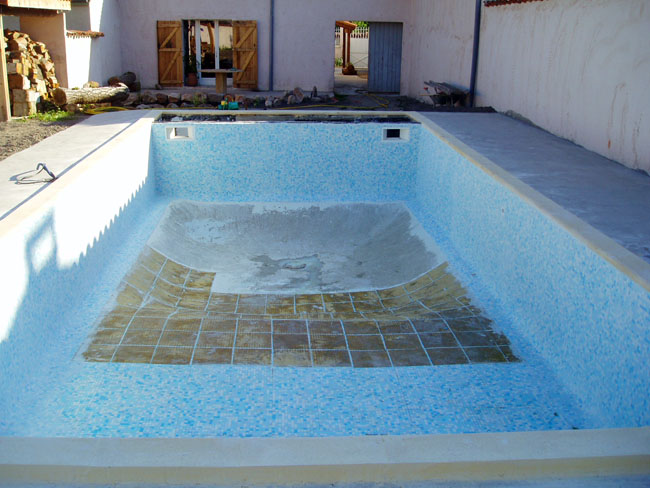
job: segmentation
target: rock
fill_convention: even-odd
[[[121,75],[117,76],[113,76],[108,79],[108,86],[118,86],[119,83],[122,83],[129,87],[129,90],[134,91],[139,91],[139,85],[137,89],[138,90],[134,89],[134,85],[136,82],[136,75],[132,72],[126,72]]]
[[[184,102],[179,106],[184,107],[192,107],[195,105],[192,103],[188,102]]]
[[[133,93],[129,93],[128,97],[127,98],[123,103],[124,106],[132,106],[138,104],[140,98],[139,94]]]
[[[152,108],[159,109],[165,108],[165,105],[161,104],[156,103],[158,104],[154,104],[153,103]]]
[[[355,75],[358,73],[357,72],[353,64],[352,63],[348,63],[348,64],[344,69],[343,67],[342,74],[345,75]]]
[[[318,93],[317,88],[315,85],[312,90],[310,98],[313,98],[311,99],[318,97]]]
[[[170,109],[173,108],[178,108],[179,106],[175,103],[170,103],[165,107]]]
[[[297,100],[295,96],[293,95],[289,95],[286,102],[288,105],[292,105],[297,103]]]
[[[169,103],[168,95],[163,93],[157,93],[155,96],[158,104],[165,105],[168,103]]]
[[[156,97],[150,92],[146,91],[141,95],[141,102],[144,104],[153,104],[157,102],[157,101]]]
[[[83,88],[99,88],[100,86],[98,82],[94,81],[89,81],[83,85]]]
[[[312,97],[311,96],[311,101],[315,103],[320,103],[324,100],[320,97],[316,96]]]
[[[135,82],[129,85],[127,85],[130,91],[134,92],[138,92],[141,91],[141,83],[138,81]]]
[[[282,99],[278,98],[274,98],[273,102],[273,106],[276,107],[281,105],[282,103]]]
[[[180,100],[180,94],[177,92],[171,92],[167,94],[169,103],[178,103]]]
[[[151,107],[150,105],[146,104],[141,104],[137,106],[136,105],[136,109],[150,109]]]
[[[219,94],[211,92],[207,94],[207,102],[213,105],[218,105],[221,101],[223,97]]]
[[[191,93],[183,93],[180,98],[180,101],[185,103],[189,103],[192,104],[194,99],[194,95]]]
[[[161,90],[163,89],[162,85],[161,85],[157,83],[158,84],[154,84],[156,85],[154,86],[156,90]]]
[[[236,95],[234,101],[238,102],[239,103],[243,103],[245,101],[245,97],[242,95]]]
[[[80,109],[78,105],[76,104],[67,104],[63,106],[63,109],[68,112],[75,113],[81,112],[80,111]]]
[[[294,95],[296,102],[294,103],[302,103],[305,97],[304,93],[303,92],[299,87],[295,87],[293,91],[293,95]]]
[[[264,103],[265,107],[268,108],[272,108],[273,106],[273,101],[271,97],[267,97]]]

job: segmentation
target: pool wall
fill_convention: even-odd
[[[69,326],[81,313],[84,303],[91,302],[93,296],[111,293],[119,283],[105,274],[107,257],[112,255],[119,268],[119,256],[114,252],[122,248],[124,240],[137,223],[138,216],[153,193],[149,152],[151,118],[144,117],[91,153],[83,155],[81,159],[72,164],[66,174],[36,198],[28,200],[0,222],[0,268],[3,272],[0,288],[3,304],[0,308],[0,374],[0,429],[10,432],[14,416],[26,418],[25,405],[35,406],[40,398],[28,399],[43,389],[42,384],[56,377],[57,362],[50,359],[62,354],[61,348],[80,341],[70,340],[70,336],[85,335],[85,331]],[[126,272],[130,263],[124,261],[122,274]],[[76,351],[71,349],[68,353],[72,358]],[[95,318],[101,310],[94,310]]]
[[[107,370],[103,364],[69,363],[92,326],[86,319],[100,315],[94,304],[107,302],[153,228],[140,227],[142,214],[152,214],[152,201],[193,195],[206,200],[288,200],[287,192],[301,191],[295,200],[405,200],[434,237],[447,244],[454,265],[495,297],[491,310],[504,317],[514,310],[506,326],[538,352],[591,416],[590,426],[640,426],[648,424],[647,370],[640,361],[648,355],[649,291],[638,278],[622,271],[609,258],[602,257],[603,247],[589,245],[551,215],[540,196],[496,171],[493,165],[429,122],[411,129],[410,143],[373,141],[385,155],[370,158],[374,172],[367,169],[369,146],[361,139],[352,145],[357,152],[344,152],[348,140],[322,138],[308,151],[290,138],[296,127],[271,129],[287,135],[288,141],[272,140],[252,158],[218,157],[231,168],[235,159],[241,163],[223,179],[211,166],[216,145],[205,154],[193,155],[185,142],[173,141],[173,152],[164,154],[151,119],[158,113],[147,111],[139,121],[85,158],[63,178],[0,221],[0,263],[7,277],[0,284],[5,302],[0,310],[0,431],[0,475],[3,479],[96,481],[135,480],[133,472],[160,482],[205,473],[216,474],[224,466],[235,480],[250,481],[250,469],[327,464],[327,476],[298,476],[291,480],[395,479],[449,476],[448,468],[456,478],[481,477],[504,478],[510,458],[516,458],[520,476],[560,473],[606,473],[648,470],[648,429],[414,436],[366,436],[358,438],[309,439],[299,442],[275,443],[276,439],[247,439],[234,462],[217,456],[219,446],[232,451],[231,439],[150,439],[158,450],[143,449],[138,457],[117,447],[126,439],[28,439],[24,437],[110,435],[117,427],[118,436],[132,437],[143,412],[158,413],[162,423],[168,410],[181,411],[196,394],[203,414],[192,427],[198,437],[219,418],[205,405],[214,400],[202,382],[209,377],[216,391],[238,392],[243,382],[255,380],[243,403],[265,428],[269,406],[300,415],[300,402],[318,402],[341,383],[336,371],[319,373],[325,381],[316,392],[313,379],[290,370],[269,372],[262,368],[189,371],[194,380],[187,382],[187,373],[173,366],[145,370],[122,364]],[[456,426],[453,409],[471,397],[482,376],[493,382],[482,402],[471,406],[501,415],[503,393],[534,404],[544,397],[527,390],[528,384],[546,389],[545,377],[531,374],[525,361],[507,370],[478,364],[474,374],[457,366],[433,371],[431,381],[420,382],[412,367],[385,385],[375,385],[373,372],[362,372],[345,391],[353,404],[345,427],[357,427],[360,420],[379,421],[380,394],[368,395],[368,387],[394,394],[398,383],[413,380],[411,390],[424,402],[438,398],[429,417],[422,412],[422,426],[438,419]],[[116,389],[140,391],[142,377],[177,396],[144,400],[142,405],[111,403],[110,393]],[[64,415],[55,408],[41,419],[42,399],[35,396],[51,387]],[[298,188],[285,182],[306,160],[311,171]],[[277,403],[267,384],[278,377],[284,389],[283,403]],[[371,445],[372,459],[353,457],[355,442]],[[331,173],[325,169],[342,152],[348,161]],[[274,151],[284,155],[279,170],[268,170]],[[115,408],[97,420],[94,401]],[[350,462],[369,463],[353,474],[339,466]],[[60,371],[73,376],[60,391],[55,384]],[[202,171],[180,170],[189,155]],[[49,354],[65,358],[66,364],[50,368]],[[35,421],[26,432],[11,430],[26,419]],[[387,158],[403,158],[389,164],[390,172],[377,171]],[[378,412],[358,409],[357,405],[370,400]],[[305,419],[305,429],[329,414]],[[511,446],[506,460],[494,446]],[[84,430],[89,422],[97,422],[98,433]],[[319,462],[323,448],[334,457]],[[530,447],[523,455],[514,440]],[[167,185],[176,178],[189,187]],[[207,452],[205,441],[214,441],[215,449]],[[412,463],[427,465],[415,474]],[[456,447],[451,458],[447,451],[451,441]],[[163,380],[179,388],[166,390]],[[33,402],[32,412],[19,411]],[[227,419],[238,429],[239,418]],[[625,250],[617,262],[629,260]],[[260,390],[268,401],[258,403]],[[173,422],[165,433],[175,435]],[[52,419],[61,423],[41,427]],[[345,135],[346,126],[333,129]],[[301,132],[301,138],[319,136]],[[114,454],[107,462],[106,449]],[[185,466],[182,476],[175,469]]]
[[[211,201],[293,201],[408,200],[412,195],[417,160],[420,126],[415,124],[366,123],[362,124],[273,122],[275,123],[174,123],[153,125],[153,150],[156,163],[156,187],[161,194],[181,198]],[[194,139],[167,139],[165,131],[170,127],[193,127]],[[384,129],[400,127],[409,131],[409,140],[383,140]]]
[[[650,356],[650,292],[646,287],[621,271],[597,252],[599,245],[617,247],[606,238],[587,226],[533,190],[508,175],[491,162],[466,146],[432,123],[432,132],[423,133],[420,142],[415,191],[415,213],[426,229],[452,243],[456,255],[472,275],[485,285],[507,313],[517,331],[542,355],[561,380],[577,397],[583,411],[601,427],[638,426],[650,424],[650,402],[647,361]],[[592,234],[598,241],[590,246],[578,237]],[[640,259],[628,256],[642,270],[649,266]],[[530,204],[531,200],[543,204],[543,208]],[[565,228],[561,223],[575,225],[572,229]]]
[[[153,148],[156,160],[156,187],[162,194],[179,198],[233,201],[407,200],[427,231],[452,246],[457,260],[491,295],[509,324],[541,355],[576,397],[583,410],[600,428],[650,424],[650,396],[647,392],[647,359],[650,355],[650,291],[614,266],[546,212],[541,212],[534,202],[552,203],[521,183],[520,187],[526,196],[500,179],[497,167],[429,121],[421,119],[422,125],[294,123],[217,123],[153,124]],[[168,126],[194,127],[193,140],[167,140],[165,131]],[[382,141],[383,128],[408,127],[409,141]],[[641,268],[648,265],[638,259]]]

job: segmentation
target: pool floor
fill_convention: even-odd
[[[166,364],[221,364],[302,367],[379,367],[424,366],[495,362],[518,362],[505,335],[494,331],[494,323],[472,304],[467,291],[449,271],[446,262],[407,283],[386,289],[347,293],[294,294],[239,294],[211,293],[215,273],[203,272],[183,266],[145,245],[144,251],[120,285],[114,306],[100,321],[83,354],[85,361]]]

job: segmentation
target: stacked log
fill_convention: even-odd
[[[27,116],[37,113],[37,103],[43,99],[49,99],[54,91],[59,85],[56,77],[54,63],[44,43],[33,41],[28,34],[6,29],[3,36],[7,47],[7,69],[9,86],[11,90],[12,112],[13,116]]]

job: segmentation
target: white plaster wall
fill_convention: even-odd
[[[357,68],[368,68],[368,59],[369,43],[369,39],[365,38],[350,38],[350,62]]]
[[[334,83],[334,29],[336,20],[361,20],[383,22],[404,22],[402,46],[403,54],[401,77],[401,93],[406,92],[411,59],[408,53],[410,40],[408,27],[410,20],[411,0],[327,0],[276,0],[274,88],[278,90],[293,89],[296,85],[308,90],[315,86],[321,91],[333,91]]]
[[[89,80],[96,81],[101,85],[105,85],[111,76],[119,75],[124,72],[121,53],[121,41],[122,31],[120,23],[120,12],[117,0],[91,0],[89,4],[90,16],[90,30],[104,32],[104,37],[91,39],[91,56],[89,70]]]
[[[34,40],[45,43],[55,65],[57,79],[61,86],[68,87],[67,68],[66,38],[65,34],[66,30],[65,15],[61,13],[54,16],[39,17],[35,16],[20,16],[20,23],[21,31],[27,33]]]
[[[66,38],[66,56],[69,61],[67,65],[67,87],[71,88],[76,87],[81,87],[89,80],[89,76],[91,60],[91,44],[92,40],[89,38]]]
[[[258,32],[258,72],[259,88],[263,90],[268,88],[269,56],[269,33],[270,23],[269,0],[187,0],[183,1],[171,0],[119,0],[121,40],[122,70],[135,72],[144,87],[153,87],[158,81],[156,20],[211,19],[256,20]]]
[[[19,31],[20,29],[20,17],[16,16],[9,16],[5,15],[4,17],[3,15],[3,27],[6,29]]]
[[[513,110],[549,131],[633,168],[638,168],[650,173],[650,67],[650,2],[646,0],[548,0],[539,2],[483,9],[477,87],[478,104],[491,106],[500,111]]]
[[[431,80],[450,83],[461,88],[469,89],[470,82],[475,8],[475,0],[413,0],[411,13],[412,17],[410,39],[405,55],[410,57],[411,72],[409,76],[408,95],[431,103],[430,97],[421,98],[425,93],[423,82]]]
[[[90,11],[89,4],[79,4],[71,3],[71,9],[65,13],[66,19],[66,25],[68,29],[77,30],[90,30]],[[100,4],[103,0],[98,0]]]

